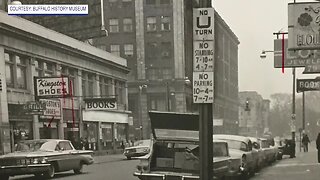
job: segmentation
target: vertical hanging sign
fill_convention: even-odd
[[[213,103],[214,93],[213,94],[214,86],[214,33],[214,8],[198,8],[193,10],[193,103]]]

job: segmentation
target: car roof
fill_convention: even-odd
[[[214,134],[213,137],[215,139],[220,139],[231,140],[235,140],[239,141],[248,142],[250,139],[247,137],[237,135],[221,134]]]

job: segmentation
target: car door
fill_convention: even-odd
[[[79,158],[77,158],[78,154],[76,150],[72,147],[68,141],[60,141],[58,145],[60,148],[60,152],[61,150],[63,157],[63,161],[62,159],[63,164],[60,166],[65,170],[71,170],[78,167],[79,165]]]

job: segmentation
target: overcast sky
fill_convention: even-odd
[[[285,73],[283,74],[280,69],[273,68],[273,53],[268,53],[266,59],[260,59],[261,50],[273,50],[273,41],[276,37],[272,34],[281,30],[287,33],[288,19],[288,3],[294,2],[291,0],[212,0],[213,6],[222,17],[239,39],[240,43],[239,48],[239,91],[245,91],[249,90],[256,91],[264,97],[262,98],[269,98],[272,93],[292,93],[292,69],[285,69]],[[297,78],[312,78],[317,75],[302,75],[303,68],[299,68],[297,71]],[[307,1],[303,0],[297,0],[297,2],[315,2],[311,0]]]

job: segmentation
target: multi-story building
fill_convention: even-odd
[[[265,99],[263,99],[261,95],[254,91],[242,91],[244,92],[239,92],[239,100],[240,104],[239,109],[239,134],[249,136],[258,137],[262,137],[263,134],[269,132],[269,121],[270,105],[270,101]]]
[[[192,17],[193,16],[192,9],[197,6],[198,2],[191,0],[108,0],[105,4],[104,10],[105,14],[106,29],[108,29],[108,36],[94,39],[94,45],[100,48],[127,59],[130,70],[128,81],[129,103],[129,110],[133,113],[135,132],[135,138],[147,138],[151,135],[149,118],[147,112],[151,110],[186,112],[197,111],[197,107],[192,102],[192,79],[193,49],[192,30],[193,26]],[[238,125],[238,48],[239,43],[238,39],[219,14],[215,11],[215,35],[216,39],[215,46],[215,93],[214,118],[223,119],[223,126],[214,127],[214,131],[218,133],[229,133],[236,134]]]
[[[126,60],[90,45],[43,27],[19,17],[9,16],[4,12],[0,12],[0,118],[0,146],[1,153],[9,153],[16,143],[23,139],[56,138],[73,140],[83,138],[88,141],[88,148],[95,150],[115,150],[120,147],[121,142],[128,138],[129,115],[127,97],[127,75],[129,71]],[[34,89],[36,85],[33,77],[43,78],[48,77],[54,77],[58,80],[63,77],[69,77],[70,82],[71,96],[53,99],[47,99],[55,111],[53,116],[32,115],[23,112],[25,105],[36,101]],[[98,101],[109,97],[117,99],[117,108],[112,110],[99,106],[93,106],[93,108],[87,108],[85,103]]]

